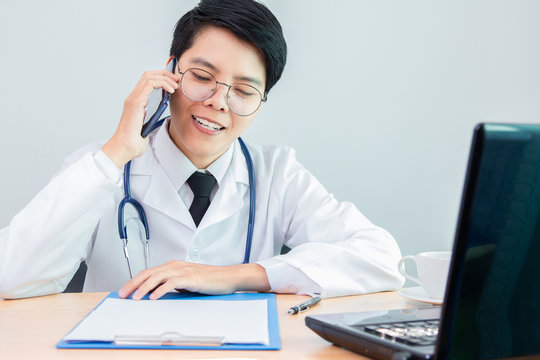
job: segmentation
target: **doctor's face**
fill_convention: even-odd
[[[225,152],[228,148],[249,126],[260,109],[247,116],[239,116],[230,109],[227,100],[228,85],[238,84],[248,84],[264,95],[265,74],[266,76],[264,58],[254,46],[237,38],[233,33],[223,28],[211,26],[204,28],[195,36],[192,47],[186,50],[179,59],[176,71],[185,72],[189,69],[196,68],[207,72],[190,71],[182,83],[187,95],[194,94],[188,98],[179,87],[171,96],[170,104],[171,118],[169,130],[170,137],[176,145],[191,161],[198,168],[205,168]],[[215,82],[209,74],[213,75],[219,83],[211,96],[201,101],[190,100],[198,95],[197,91],[189,92],[189,80]],[[229,103],[235,108],[239,106],[232,97]],[[241,85],[239,89],[241,96],[247,95]],[[256,92],[249,95],[258,97]]]

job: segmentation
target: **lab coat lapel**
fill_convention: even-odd
[[[244,205],[244,199],[246,194],[249,190],[249,181],[247,168],[244,156],[238,143],[236,141],[231,165],[223,179],[217,192],[199,226],[199,230],[220,222],[228,218],[238,212]]]
[[[134,162],[132,168],[132,183],[135,184],[138,175],[144,175],[149,177],[149,183],[147,189],[140,192],[143,206],[148,206],[180,222],[192,230],[196,228],[188,208],[182,200],[164,170],[154,156],[148,151]],[[211,204],[199,225],[198,231],[224,220],[238,212],[244,205],[244,199],[249,189],[249,180],[246,162],[239,143],[235,142],[232,162]]]
[[[166,173],[153,156],[148,156],[149,152],[145,152],[145,158],[141,157],[139,161],[135,162],[132,172],[134,176],[133,183],[137,175],[145,175],[149,177],[149,183],[145,192],[141,196],[143,206],[148,206],[182,223],[191,229],[195,229],[195,225],[190,214],[188,209],[185,204],[181,199]]]

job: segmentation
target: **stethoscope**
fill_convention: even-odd
[[[145,268],[149,268],[149,246],[150,236],[147,218],[144,209],[138,200],[132,197],[130,186],[130,176],[131,160],[124,166],[123,185],[124,197],[120,202],[118,208],[118,228],[120,237],[123,243],[123,249],[131,278],[133,278],[133,274],[129,256],[127,230],[124,219],[124,211],[126,204],[131,204],[136,210],[140,221],[145,231],[144,250]],[[250,200],[248,226],[247,231],[245,252],[243,262],[245,264],[249,262],[253,233],[255,210],[255,177],[253,163],[251,156],[247,147],[242,139],[238,138],[239,143],[246,161],[248,171]],[[144,125],[141,132],[141,136],[146,137],[153,131],[161,126],[168,117],[160,119],[163,113],[167,108],[169,100],[169,93],[162,89],[162,99],[156,111]],[[166,66],[169,71],[173,72],[176,65],[176,58],[171,58]]]

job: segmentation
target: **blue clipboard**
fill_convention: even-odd
[[[218,346],[192,345],[160,344],[153,345],[151,344],[119,344],[112,342],[103,342],[99,341],[87,342],[70,342],[63,339],[56,344],[57,349],[162,349],[209,350],[281,350],[281,344],[277,311],[276,295],[268,293],[238,293],[227,295],[221,295],[213,296],[190,293],[168,293],[160,299],[167,300],[171,300],[176,299],[180,301],[183,299],[220,300],[232,301],[247,300],[267,300],[269,344],[223,344]],[[111,292],[96,308],[96,309],[108,298],[119,298],[117,292]],[[152,300],[156,302],[161,300]]]

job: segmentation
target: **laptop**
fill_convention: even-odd
[[[415,309],[312,315],[305,318],[306,325],[320,336],[336,345],[376,359],[503,359],[507,358],[540,359],[540,125],[496,124],[480,124],[475,127],[462,198],[443,307],[427,306]]]

